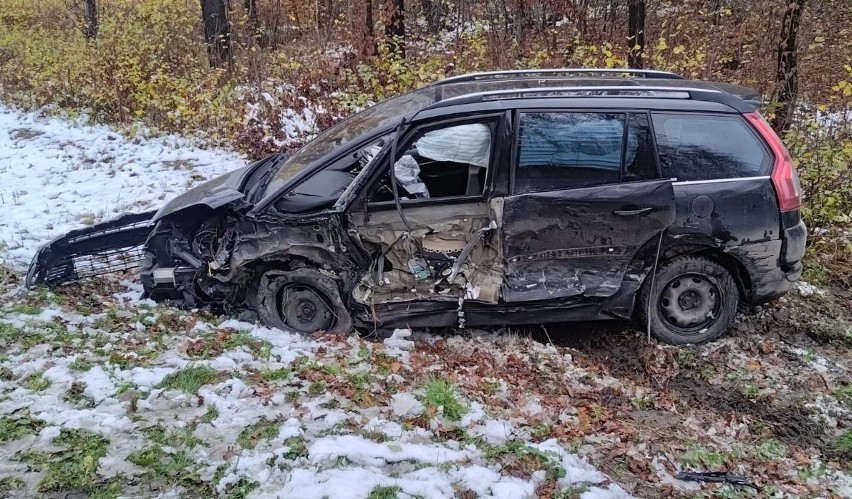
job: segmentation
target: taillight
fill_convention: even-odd
[[[787,149],[766,120],[757,112],[751,112],[743,115],[766,141],[772,151],[775,160],[771,175],[771,180],[775,189],[779,205],[780,211],[787,211],[799,209],[801,205],[801,186],[790,155]]]

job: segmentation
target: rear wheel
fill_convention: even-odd
[[[738,302],[738,291],[733,276],[721,265],[708,259],[699,257],[681,256],[670,260],[659,267],[651,290],[651,278],[647,279],[640,295],[640,316],[645,324],[650,320],[652,334],[664,342],[675,344],[702,344],[717,338],[726,331],[735,318]]]
[[[351,319],[341,302],[335,281],[318,270],[305,268],[288,271],[269,270],[261,278],[258,290],[258,311],[261,321],[266,325],[305,334],[319,332],[346,333],[351,327]]]

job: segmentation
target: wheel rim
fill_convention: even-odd
[[[660,314],[667,327],[682,334],[692,335],[701,333],[708,328],[717,320],[722,304],[721,293],[716,281],[702,274],[684,274],[673,279],[665,285],[660,296],[659,305]]]
[[[284,323],[291,328],[303,333],[311,333],[322,330],[327,332],[334,324],[335,318],[330,303],[322,293],[311,286],[299,283],[291,283],[281,288],[279,303],[279,312]]]

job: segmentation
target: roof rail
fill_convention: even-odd
[[[451,98],[434,103],[430,108],[443,107],[468,102],[546,97],[626,97],[672,99],[684,99],[719,103],[730,107],[740,112],[748,112],[753,110],[750,104],[740,98],[719,90],[697,88],[691,87],[645,86],[640,85],[632,86],[593,86],[533,88],[497,90],[474,93]]]
[[[432,87],[441,86],[449,84],[488,80],[509,79],[535,79],[584,75],[596,75],[642,77],[652,79],[685,79],[680,75],[675,73],[663,71],[620,68],[573,68],[571,69],[545,69],[511,70],[474,73],[447,78],[431,84]]]

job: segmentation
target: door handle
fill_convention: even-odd
[[[612,213],[619,216],[630,216],[639,215],[651,212],[654,209],[651,207],[645,207],[645,208],[630,210],[616,210]]]

